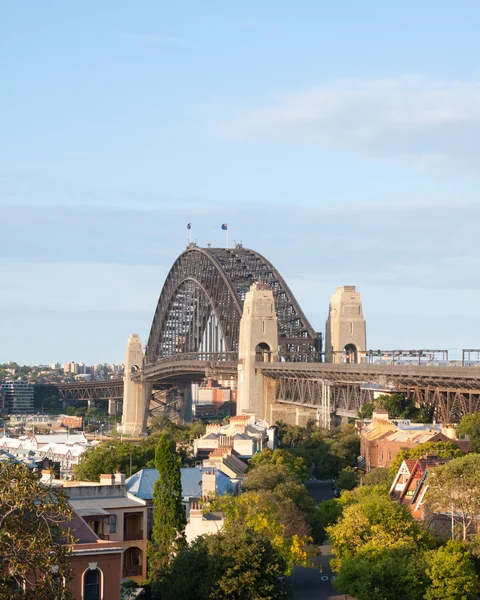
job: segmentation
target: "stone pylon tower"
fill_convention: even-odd
[[[359,294],[354,286],[343,286],[337,288],[336,292],[332,295],[329,308],[329,314],[326,322],[325,343],[325,354],[326,362],[336,363],[347,362],[364,362],[366,349],[366,323],[363,316],[362,303]]]
[[[261,283],[257,283],[252,285],[245,297],[242,316],[240,324],[239,345],[237,409],[237,414],[254,415],[256,419],[263,419],[268,421],[268,390],[265,390],[266,381],[261,373],[255,371],[255,362],[272,362],[278,360],[278,328],[273,293],[267,285]]]
[[[132,380],[131,376],[142,368],[143,362],[143,356],[142,343],[138,334],[131,334],[128,340],[125,359],[123,409],[121,433],[135,436],[145,431],[146,412],[145,399],[146,395],[142,383]]]

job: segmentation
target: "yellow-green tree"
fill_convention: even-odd
[[[285,561],[287,572],[291,572],[295,565],[307,566],[311,565],[310,529],[305,516],[295,505],[293,501],[287,498],[281,498],[272,492],[260,491],[246,492],[237,497],[227,496],[216,499],[209,509],[221,510],[225,513],[227,527],[239,522],[256,532],[265,536],[269,539],[273,547]]]
[[[2,562],[0,569],[0,600],[66,600],[71,597],[68,587],[68,582],[71,576],[70,557],[74,538],[67,527],[73,514],[63,491],[42,485],[32,471],[22,464],[1,464],[0,469],[0,555]]]

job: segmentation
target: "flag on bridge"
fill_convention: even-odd
[[[190,222],[188,223],[187,224],[187,230],[191,230],[191,222]]]
[[[228,225],[229,224],[225,223],[223,225],[222,223],[221,229],[226,231],[228,229]]]

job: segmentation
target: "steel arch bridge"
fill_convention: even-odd
[[[178,354],[236,352],[238,348],[240,323],[245,295],[253,282],[266,283],[273,291],[278,322],[280,354],[283,360],[309,362],[318,360],[322,349],[321,335],[315,332],[283,278],[271,263],[257,252],[238,245],[231,249],[213,248],[201,248],[192,243],[176,260],[167,276],[157,304],[145,353],[145,364],[150,365]]]

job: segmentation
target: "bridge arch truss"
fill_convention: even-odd
[[[321,342],[283,278],[268,260],[255,251],[238,246],[232,249],[202,248],[192,245],[178,257],[168,274],[158,301],[146,349],[146,363],[151,364],[176,354],[196,352],[236,352],[238,348],[240,323],[245,295],[252,283],[261,281],[269,286],[273,291],[279,328],[280,355],[286,360],[311,361],[316,359],[321,349]]]

